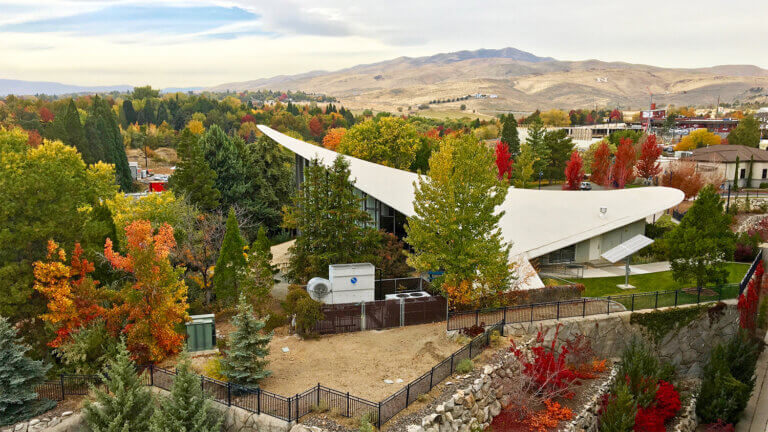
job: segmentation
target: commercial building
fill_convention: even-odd
[[[768,151],[740,145],[717,145],[709,147],[698,148],[692,151],[692,155],[683,159],[695,162],[699,171],[710,173],[716,173],[724,178],[727,184],[733,187],[736,176],[739,187],[759,187],[761,183],[768,183]]]

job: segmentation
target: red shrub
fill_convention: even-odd
[[[672,384],[662,380],[660,380],[656,391],[655,402],[656,409],[664,421],[671,419],[678,413],[681,407],[680,395],[674,388]]]
[[[726,423],[720,420],[718,422],[710,424],[706,426],[705,432],[735,432],[734,424]]]
[[[664,420],[655,407],[649,407],[647,408],[639,407],[636,414],[634,428],[634,432],[665,432]]]
[[[560,326],[558,324],[553,338],[549,346],[544,345],[544,334],[539,330],[534,346],[530,348],[533,355],[533,361],[528,361],[526,354],[513,343],[511,350],[523,367],[523,373],[531,378],[538,387],[536,391],[548,399],[553,399],[560,396],[568,398],[573,397],[572,386],[577,383],[578,377],[566,364],[566,359],[569,352],[565,345],[561,346],[559,353],[555,347]]]
[[[473,338],[485,332],[485,328],[484,327],[485,323],[481,321],[480,325],[474,325],[470,327],[466,327],[461,329],[460,332],[461,333],[468,337]]]

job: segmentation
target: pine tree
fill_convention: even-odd
[[[150,421],[154,408],[153,398],[149,388],[145,386],[137,374],[135,366],[131,360],[125,344],[121,341],[117,356],[107,364],[104,372],[100,375],[106,387],[106,391],[93,385],[91,391],[93,396],[86,401],[83,409],[85,422],[92,432],[144,432],[148,430]]]
[[[243,250],[245,243],[241,235],[234,210],[230,209],[226,225],[226,229],[219,256],[214,269],[213,284],[217,301],[221,303],[233,303],[240,293],[242,282],[243,272],[245,271],[246,263]]]
[[[188,129],[184,129],[180,136],[178,147],[178,154],[179,160],[176,170],[169,180],[169,188],[178,196],[185,195],[189,201],[203,211],[212,211],[218,207],[221,194],[215,186],[217,177],[216,173],[208,164],[204,156],[202,147],[197,137]]]
[[[236,330],[230,334],[228,348],[226,352],[226,356],[222,358],[222,373],[226,376],[228,381],[236,384],[248,386],[257,386],[260,380],[269,376],[271,372],[265,369],[269,361],[265,359],[269,352],[269,344],[274,333],[262,334],[261,331],[266,323],[254,317],[251,305],[247,303],[244,296],[240,296],[237,308],[237,315],[232,319]]]
[[[728,275],[726,263],[732,259],[734,250],[734,235],[730,228],[730,217],[723,212],[723,200],[712,185],[707,185],[699,193],[698,197],[678,226],[668,234],[669,252],[673,276],[676,281],[694,281],[699,288],[704,286],[708,283],[724,283]]]
[[[439,269],[445,269],[444,281],[450,285],[468,283],[472,287],[476,298],[508,289],[512,278],[508,265],[509,246],[503,241],[498,223],[504,212],[497,212],[496,208],[505,201],[508,186],[497,178],[493,151],[480,143],[471,135],[445,139],[439,150],[432,155],[429,162],[430,170],[427,177],[420,177],[416,186],[414,206],[415,215],[408,218],[406,241],[414,248],[414,253],[408,258],[408,264],[422,272]]]
[[[528,135],[526,139],[526,143],[530,148],[535,158],[533,166],[534,173],[534,177],[538,179],[540,176],[551,163],[550,156],[550,151],[545,140],[545,136],[546,132],[540,119],[535,119],[528,128]]]
[[[287,209],[285,216],[285,227],[298,229],[299,235],[291,249],[288,276],[289,280],[296,282],[306,282],[309,278],[317,276],[327,276],[329,264],[338,264],[375,261],[376,250],[380,239],[376,230],[369,226],[371,220],[369,214],[361,208],[361,199],[354,192],[354,182],[349,180],[350,173],[348,162],[339,155],[328,170],[313,159],[305,170],[305,178],[301,188],[294,193],[292,205]]]
[[[118,183],[123,191],[127,192],[133,190],[133,181],[118,123],[114,113],[106,101],[95,95],[84,129],[90,147],[98,150],[100,160],[114,165]]]
[[[600,419],[600,423],[599,432],[624,432],[631,431],[635,423],[636,407],[636,403],[626,383],[622,380],[618,380],[610,398]]]
[[[91,143],[86,139],[85,131],[81,122],[79,113],[74,101],[70,99],[69,103],[64,111],[62,115],[57,115],[54,121],[48,137],[52,139],[59,139],[65,144],[76,148],[83,160],[87,164],[92,164],[104,159],[104,153],[97,147],[93,147]]]
[[[50,366],[43,365],[41,361],[34,361],[24,355],[30,348],[17,339],[16,331],[5,318],[0,317],[0,390],[0,426],[15,423],[29,418],[53,408],[57,403],[46,399],[38,401],[35,386],[42,383]]]
[[[563,179],[566,165],[574,149],[574,145],[571,138],[567,136],[567,132],[564,128],[552,131],[546,132],[544,139],[544,143],[549,151],[550,162],[546,167],[545,172],[550,181],[554,179],[556,180]]]
[[[215,408],[209,395],[205,394],[201,386],[201,378],[192,372],[188,353],[185,350],[182,354],[180,363],[176,366],[176,374],[170,389],[170,395],[166,397],[161,397],[158,405],[151,418],[149,432],[218,432],[222,430],[223,418],[223,413]]]
[[[230,207],[235,205],[242,206],[246,202],[251,200],[249,180],[243,164],[241,149],[234,143],[218,125],[214,124],[201,136],[199,141],[205,159],[209,166],[216,174],[214,185],[221,195],[221,206]]]
[[[513,114],[509,114],[504,117],[501,134],[500,141],[507,144],[510,152],[513,157],[516,157],[520,152],[520,141],[517,129],[517,122]]]

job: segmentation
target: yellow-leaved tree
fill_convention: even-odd
[[[683,137],[679,143],[675,146],[675,150],[680,151],[690,151],[696,149],[696,148],[707,147],[721,144],[721,138],[717,135],[703,128],[695,130]]]

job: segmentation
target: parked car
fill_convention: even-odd
[[[592,188],[592,187],[591,183],[587,181],[584,181],[580,183],[580,190],[591,190]]]

